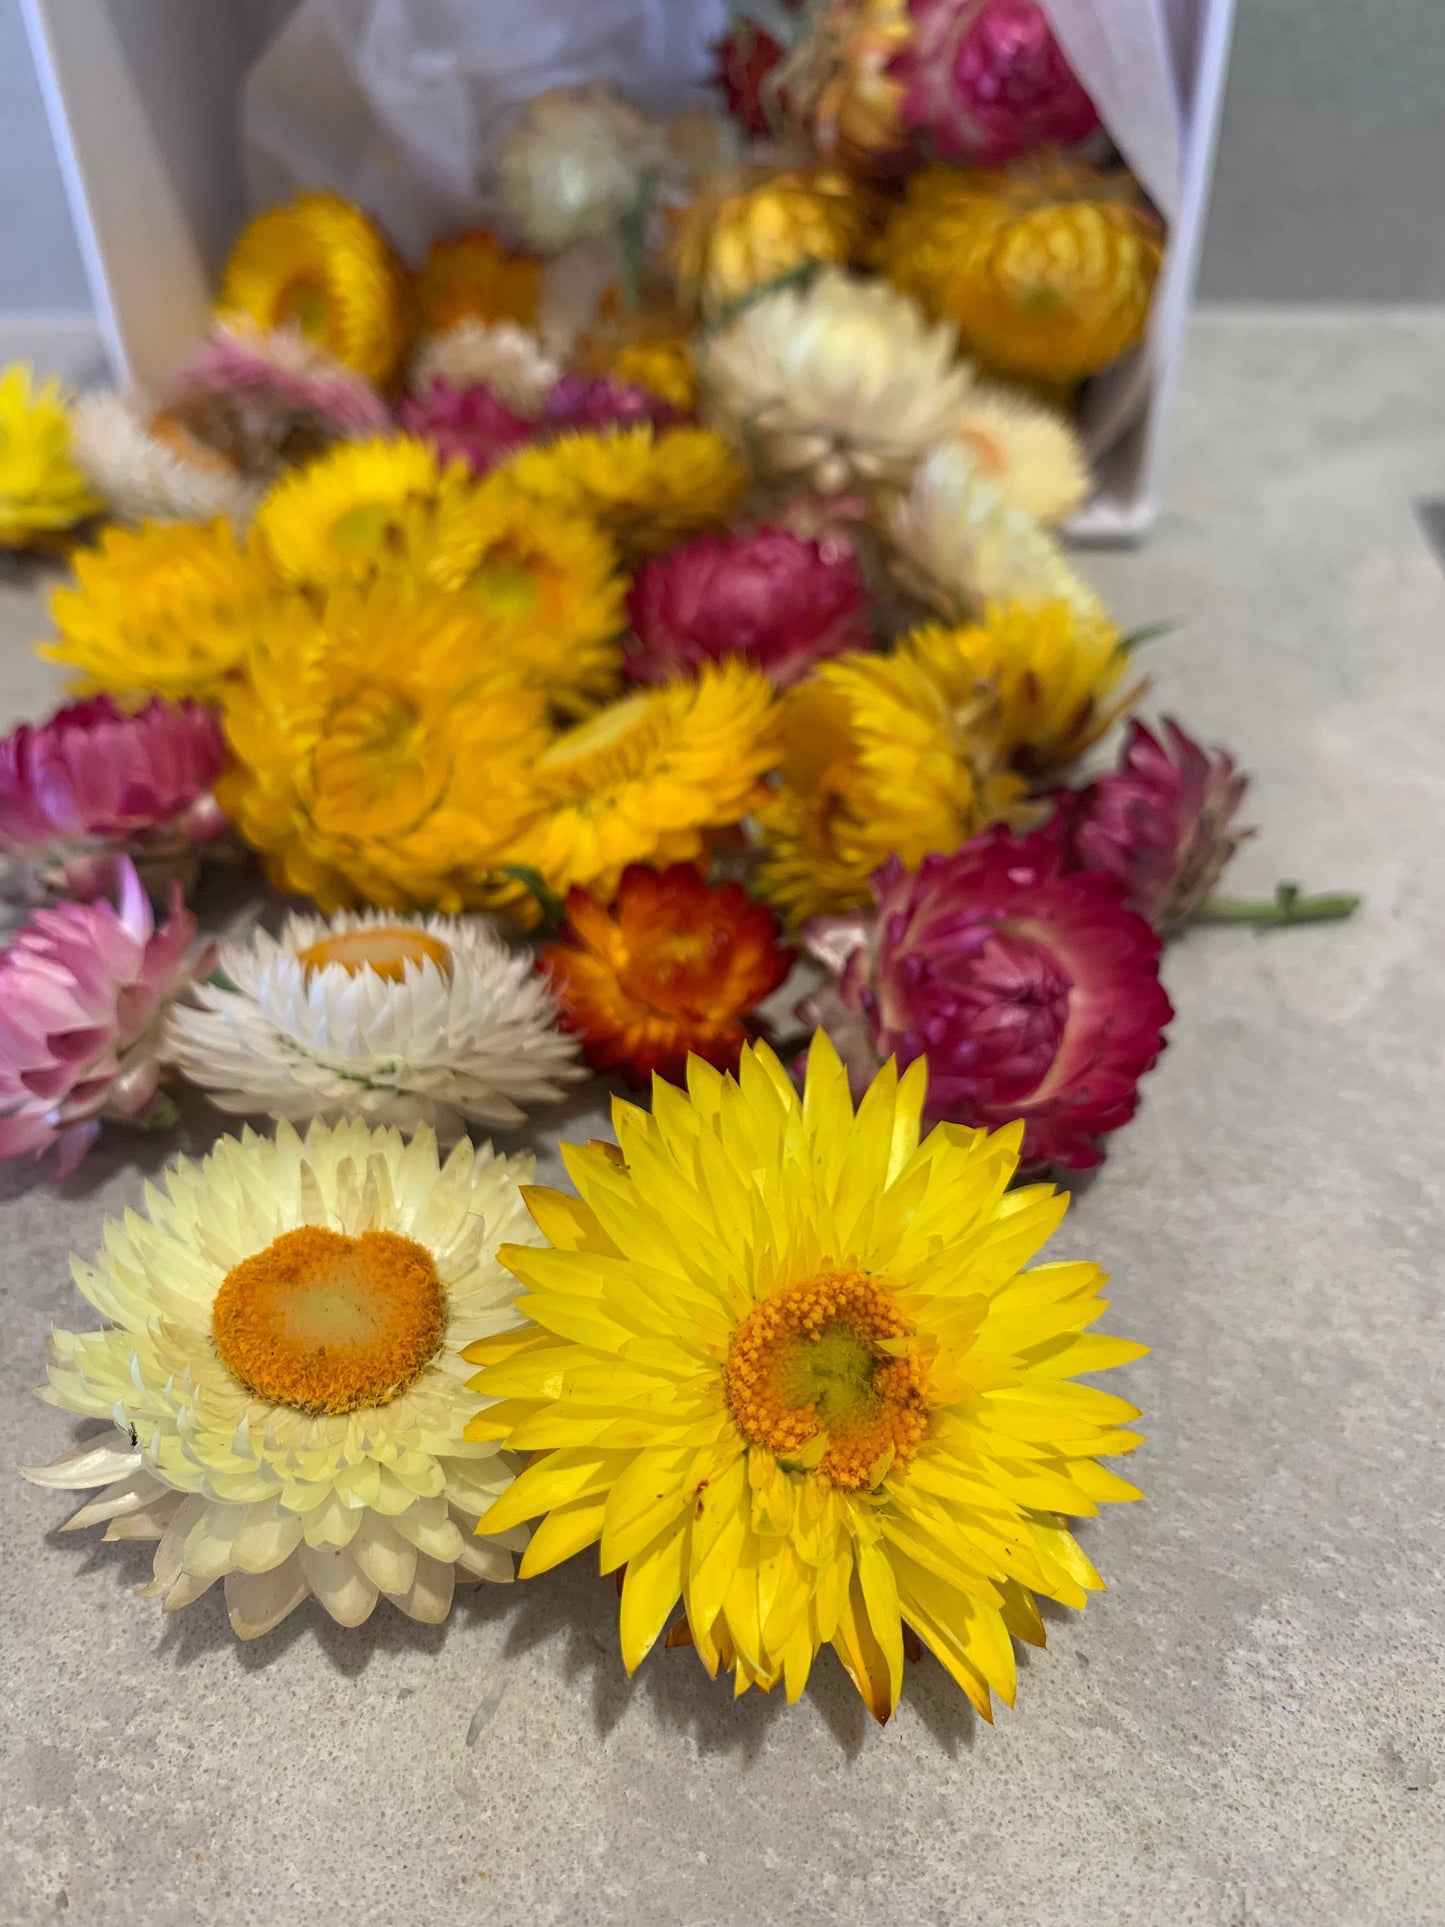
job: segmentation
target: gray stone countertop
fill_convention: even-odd
[[[201,1147],[219,1123],[200,1103],[169,1143],[113,1135],[60,1190],[0,1166],[0,1677],[0,1922],[248,1923],[263,1918],[371,1923],[733,1923],[979,1927],[1405,1927],[1445,1921],[1445,1588],[1442,1584],[1442,1039],[1445,1035],[1445,582],[1417,523],[1416,502],[1445,494],[1445,314],[1227,311],[1195,321],[1163,519],[1145,549],[1084,559],[1126,623],[1181,619],[1149,652],[1156,705],[1235,749],[1256,778],[1235,888],[1268,890],[1278,876],[1369,893],[1355,923],[1277,934],[1201,929],[1169,952],[1166,978],[1180,1013],[1140,1114],[1071,1213],[1056,1248],[1097,1258],[1114,1274],[1112,1328],[1155,1348],[1118,1382],[1145,1410],[1146,1446],[1129,1466],[1148,1498],[1081,1528],[1112,1588],[1082,1616],[1051,1612],[1049,1650],[1022,1661],[1018,1707],[985,1728],[931,1659],[910,1667],[897,1720],[876,1730],[829,1654],[797,1708],[711,1685],[689,1651],[656,1652],[630,1683],[616,1654],[616,1591],[584,1558],[535,1583],[471,1589],[446,1627],[418,1628],[383,1605],[363,1630],[342,1632],[309,1604],[254,1646],[232,1640],[218,1590],[170,1620],[130,1593],[148,1572],[148,1548],[56,1536],[67,1498],[25,1487],[11,1470],[64,1448],[68,1421],[31,1400],[47,1328],[81,1313],[66,1268],[184,1138]],[[54,685],[29,656],[47,581],[20,577],[0,591],[0,700],[7,715],[44,712]],[[599,1127],[585,1102],[534,1133],[552,1176],[552,1140]]]

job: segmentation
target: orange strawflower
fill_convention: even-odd
[[[689,1052],[726,1072],[736,1072],[744,1045],[757,1034],[750,1013],[786,979],[794,954],[778,942],[778,919],[733,881],[711,888],[693,865],[676,864],[660,872],[637,864],[624,870],[612,909],[584,888],[574,888],[566,898],[571,941],[549,945],[541,955],[558,998],[562,1025],[579,1036],[587,1062],[598,1072],[616,1071],[640,1085],[654,1073],[682,1085]]]
[[[478,229],[434,242],[414,285],[421,334],[439,335],[467,320],[490,324],[509,321],[531,328],[537,321],[541,296],[543,264],[536,255],[505,250],[487,231]]]

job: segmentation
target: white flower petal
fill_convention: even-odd
[[[142,1460],[126,1434],[117,1431],[76,1448],[47,1466],[22,1468],[22,1475],[33,1484],[63,1489],[81,1489],[128,1476],[141,1468]]]
[[[352,1542],[350,1555],[364,1576],[383,1592],[392,1594],[408,1592],[413,1584],[418,1556],[417,1548],[375,1513],[369,1513]]]
[[[299,1555],[295,1555],[283,1565],[264,1573],[252,1574],[233,1572],[225,1579],[225,1597],[232,1630],[242,1639],[254,1639],[271,1630],[307,1598],[311,1588]]]
[[[414,1620],[425,1623],[440,1623],[445,1619],[452,1603],[456,1574],[455,1564],[432,1559],[419,1553],[416,1558],[415,1574],[411,1586],[404,1592],[392,1593],[388,1596],[399,1609]]]
[[[380,1591],[358,1568],[349,1550],[318,1549],[303,1544],[298,1553],[302,1568],[314,1593],[330,1616],[340,1625],[352,1627],[365,1623],[375,1606]]]

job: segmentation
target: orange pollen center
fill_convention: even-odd
[[[259,1398],[314,1414],[338,1414],[387,1403],[409,1387],[439,1350],[447,1320],[446,1298],[431,1256],[422,1245],[393,1232],[370,1230],[356,1238],[308,1225],[282,1234],[262,1251],[242,1261],[227,1274],[213,1303],[213,1336],[222,1361],[237,1380]]]
[[[875,1486],[895,1464],[905,1465],[914,1457],[927,1428],[926,1369],[910,1343],[915,1328],[890,1296],[860,1270],[829,1271],[789,1287],[755,1308],[734,1332],[725,1367],[726,1398],[735,1421],[746,1436],[798,1468],[814,1469],[832,1484],[853,1490]]]
[[[452,953],[444,942],[414,927],[395,925],[374,925],[335,934],[304,948],[297,958],[307,973],[338,964],[352,977],[366,971],[391,982],[402,982],[408,963],[419,967],[429,960],[445,976],[452,966]]]

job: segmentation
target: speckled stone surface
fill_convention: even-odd
[[[29,1399],[48,1324],[81,1314],[64,1266],[173,1147],[114,1138],[60,1193],[1,1171],[0,1537],[0,1922],[300,1921],[950,1927],[1420,1927],[1445,1920],[1445,1667],[1442,1663],[1442,961],[1445,957],[1445,580],[1420,535],[1413,503],[1445,492],[1445,315],[1342,317],[1234,311],[1195,324],[1167,511],[1149,548],[1089,561],[1126,620],[1185,619],[1151,654],[1158,703],[1235,747],[1256,776],[1252,813],[1264,830],[1239,860],[1236,885],[1363,886],[1370,903],[1357,923],[1266,937],[1224,928],[1193,933],[1167,959],[1179,1020],[1142,1112],[1065,1225],[1060,1249],[1099,1257],[1115,1275],[1113,1327],[1156,1348],[1120,1379],[1145,1410],[1149,1444],[1132,1465],[1149,1498],[1081,1528],[1112,1589],[1082,1617],[1050,1612],[1050,1649],[1022,1664],[1018,1709],[984,1728],[931,1660],[911,1668],[897,1721],[875,1730],[830,1656],[801,1704],[729,1699],[684,1651],[654,1655],[630,1684],[615,1653],[615,1591],[582,1561],[526,1587],[474,1590],[446,1628],[419,1630],[384,1606],[361,1632],[334,1629],[312,1604],[253,1647],[235,1644],[215,1594],[170,1620],[129,1592],[145,1576],[146,1550],[54,1535],[67,1503],[9,1475],[67,1444],[67,1422]],[[0,600],[6,709],[42,708],[50,685],[26,658],[39,603],[23,583]],[[551,1129],[587,1136],[596,1120],[579,1112]],[[187,1125],[195,1143],[215,1126],[199,1105]]]

